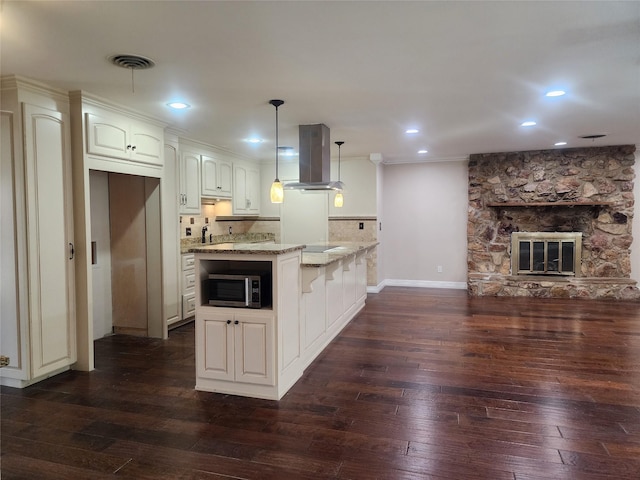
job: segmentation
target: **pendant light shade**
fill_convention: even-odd
[[[272,203],[283,203],[284,197],[284,191],[283,184],[276,178],[272,184],[270,190],[270,199]]]
[[[276,117],[275,115],[276,123],[275,137],[276,141],[276,153],[275,164],[276,168],[275,177],[270,189],[270,199],[272,203],[283,203],[284,197],[284,192],[283,185],[278,178],[279,156],[278,133],[278,108],[285,102],[282,100],[275,99],[268,102],[275,107],[276,111]]]
[[[339,208],[343,207],[344,201],[342,190],[338,190],[334,198],[334,207]],[[342,141],[336,141],[335,144],[337,144],[339,149],[339,153],[338,174],[338,185],[341,185],[340,178],[340,166],[341,160],[340,156],[341,152],[341,147],[344,142]]]

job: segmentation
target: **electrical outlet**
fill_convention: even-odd
[[[363,222],[359,222],[359,230],[363,230],[364,228],[364,224]]]
[[[192,234],[191,227],[186,227],[186,236],[191,236]]]
[[[437,271],[438,273],[442,273],[443,271],[443,266],[439,265],[437,267]]]

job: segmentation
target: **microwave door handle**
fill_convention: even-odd
[[[248,307],[249,305],[249,277],[245,278],[245,306]]]

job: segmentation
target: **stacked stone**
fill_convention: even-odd
[[[470,155],[469,169],[468,250],[469,293],[473,295],[580,296],[591,297],[638,298],[640,294],[631,280],[630,248],[632,241],[631,229],[634,206],[633,183],[634,177],[635,145]],[[525,278],[510,276],[510,236],[513,231],[583,232],[581,279],[558,278],[554,279]]]

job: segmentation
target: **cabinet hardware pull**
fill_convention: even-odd
[[[236,319],[234,322],[235,325],[238,325],[239,323],[238,319],[237,321]]]
[[[127,150],[130,150],[132,147],[132,145],[127,145],[126,149],[127,147]]]
[[[69,243],[70,251],[70,252],[69,260],[73,260],[75,251],[73,243]]]
[[[227,320],[226,324],[227,322],[227,324],[231,324],[231,320]]]
[[[136,146],[133,146],[131,147],[134,152],[136,150]]]

